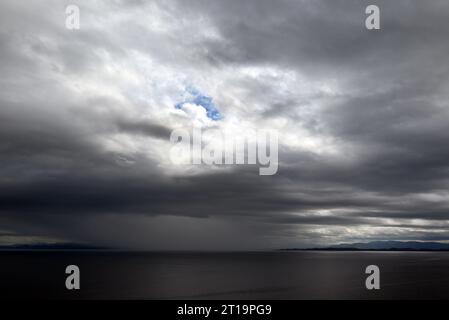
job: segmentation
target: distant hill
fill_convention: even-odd
[[[333,251],[361,251],[365,250],[372,251],[449,251],[449,243],[431,242],[407,241],[371,241],[373,242],[359,243],[346,243],[329,246],[325,247],[321,247],[301,249],[294,248],[290,249],[282,249],[285,250],[310,250]]]
[[[0,251],[4,251],[27,250],[63,250],[61,251],[68,250],[105,250],[109,248],[90,246],[91,245],[72,243],[38,243],[36,244],[28,244],[6,245],[0,246]]]

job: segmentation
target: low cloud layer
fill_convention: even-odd
[[[381,30],[369,31],[364,26],[366,6],[374,3],[362,1],[257,0],[205,1],[45,1],[37,3],[22,1],[1,1],[0,19],[0,243],[40,241],[70,241],[125,248],[152,249],[255,249],[303,246],[378,239],[449,241],[448,147],[449,102],[449,39],[449,2],[441,0],[423,4],[415,1],[374,1],[381,9]],[[174,129],[193,126],[231,131],[238,136],[249,130],[277,130],[279,134],[279,169],[275,176],[260,176],[257,165],[216,166],[176,166],[170,160],[170,134]],[[80,6],[80,31],[65,28],[65,8],[69,3]]]

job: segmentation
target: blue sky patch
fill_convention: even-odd
[[[196,105],[201,107],[206,110],[207,117],[215,121],[223,119],[223,117],[217,108],[213,101],[212,97],[205,95],[195,88],[191,87],[186,87],[186,96],[183,102],[177,103],[174,107],[178,109],[183,109],[184,104],[188,103]]]

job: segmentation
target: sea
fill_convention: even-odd
[[[86,250],[82,251],[0,251],[0,296],[4,298],[21,299],[127,299],[236,300],[260,300],[363,299],[449,299],[449,252],[382,252],[286,251],[256,252],[127,252]],[[77,265],[80,271],[80,290],[68,290],[65,284],[67,276],[66,271],[67,265]],[[367,290],[365,283],[368,276],[365,272],[368,265],[378,265],[380,273],[380,289]]]

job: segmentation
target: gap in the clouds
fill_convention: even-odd
[[[222,115],[213,101],[213,98],[209,96],[204,94],[194,87],[188,86],[185,90],[186,96],[184,97],[184,101],[176,104],[174,108],[182,109],[185,104],[192,104],[204,108],[206,111],[207,117],[215,121],[223,119]]]

